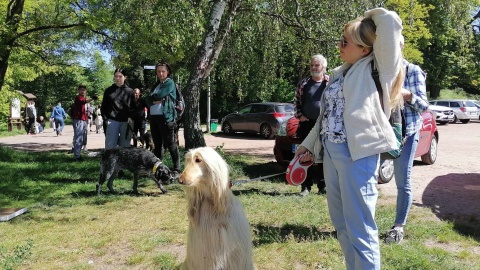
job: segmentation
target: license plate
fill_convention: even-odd
[[[292,144],[292,151],[294,154],[300,145],[298,144]]]

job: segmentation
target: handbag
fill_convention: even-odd
[[[384,152],[379,155],[382,160],[391,159],[396,159],[401,155],[406,136],[404,111],[398,106],[392,109],[390,117],[389,122],[395,134],[398,149],[389,151],[388,152]],[[378,71],[375,66],[372,59],[371,64],[372,73],[372,77],[374,80],[379,96],[382,109],[384,108],[383,101],[383,93],[381,85],[379,79],[379,75]]]

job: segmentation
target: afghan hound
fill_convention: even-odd
[[[254,269],[252,251],[252,243],[249,225],[241,203],[231,192],[229,183],[229,166],[213,148],[207,147],[202,147],[188,151],[185,156],[185,168],[179,179],[179,183],[185,185],[187,194],[189,223],[186,258],[181,269],[186,270],[249,270]]]

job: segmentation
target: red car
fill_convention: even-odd
[[[419,143],[416,150],[415,157],[421,157],[422,162],[429,165],[435,163],[437,156],[437,145],[439,137],[435,119],[431,112],[427,111],[422,114],[423,120],[423,125],[420,131]],[[282,165],[287,165],[294,156],[294,153],[297,147],[302,141],[295,137],[297,126],[298,128],[298,119],[292,117],[281,126],[277,132],[275,139],[274,152],[276,161]],[[382,160],[380,164],[378,181],[380,184],[389,182],[393,177],[394,171],[393,164],[393,160]]]

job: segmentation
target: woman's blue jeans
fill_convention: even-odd
[[[407,217],[411,207],[413,198],[412,192],[411,177],[411,173],[415,154],[419,139],[419,132],[417,132],[412,135],[407,137],[400,156],[396,159],[393,160],[394,167],[394,171],[395,179],[397,187],[397,197],[396,212],[395,225],[406,225]]]
[[[107,125],[105,139],[105,149],[109,149],[119,146],[126,147],[130,146],[131,136],[131,132],[127,133],[128,126],[128,122],[121,122],[109,119],[107,121]]]
[[[346,269],[356,269],[360,270],[369,269],[380,269],[380,251],[378,233],[378,229],[375,220],[375,209],[378,196],[377,183],[377,170],[379,163],[379,155],[373,155],[358,160],[352,161],[347,143],[334,143],[322,138],[324,149],[324,155],[323,162],[326,185],[328,207],[332,222],[337,232],[337,238],[340,244],[345,257],[346,265]]]

